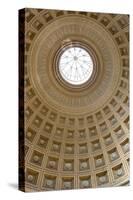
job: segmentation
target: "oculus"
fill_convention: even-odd
[[[79,85],[83,84],[89,80],[92,75],[94,66],[92,58],[88,51],[85,48],[76,46],[68,46],[70,47],[66,48],[60,56],[59,61],[58,68],[59,66],[59,71],[63,79],[70,84],[75,85]]]

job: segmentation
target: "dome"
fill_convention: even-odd
[[[48,10],[37,9],[25,9],[26,21],[26,36],[25,40],[26,44],[25,53],[25,135],[25,191],[35,191],[103,187],[129,185],[129,85],[129,22],[128,15],[84,12],[78,11]]]

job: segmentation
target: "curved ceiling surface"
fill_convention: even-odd
[[[26,191],[33,191],[81,188],[91,188],[124,185],[128,183],[129,179],[129,105],[128,78],[129,80],[129,51],[128,47],[129,39],[129,22],[128,15],[83,12],[79,11],[66,11],[34,9],[26,9],[26,22],[25,26],[26,34],[25,63],[25,96],[26,106],[25,110],[26,122],[26,139],[25,143],[26,153],[26,178]],[[59,68],[60,59],[65,51],[75,47],[79,50],[83,48],[91,57],[93,65],[93,69],[89,78],[81,84],[69,84],[60,73]],[[78,66],[82,68],[86,60],[83,59]],[[74,63],[78,62],[77,58],[80,54],[72,59]],[[76,73],[76,63],[74,66],[72,73]],[[68,79],[72,74],[65,74]],[[64,61],[67,63],[68,58]]]

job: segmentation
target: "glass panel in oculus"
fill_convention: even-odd
[[[89,53],[84,48],[80,47],[69,47],[61,54],[59,62],[59,70],[62,77],[65,81],[71,84],[76,85],[80,85],[88,81],[90,78],[93,72],[93,61]]]

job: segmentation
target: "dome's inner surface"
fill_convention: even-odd
[[[25,191],[31,191],[54,190],[65,189],[88,188],[119,186],[129,184],[129,90],[128,86],[129,80],[129,15],[113,14],[95,13],[76,11],[66,11],[35,9],[26,9],[25,36],[26,47],[25,52],[25,140]]]

